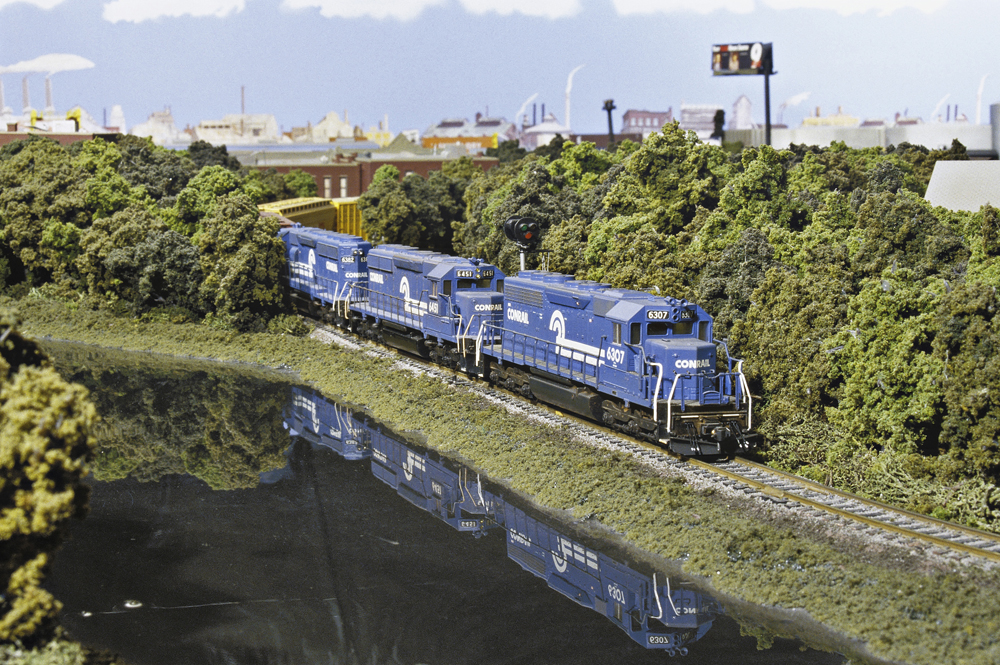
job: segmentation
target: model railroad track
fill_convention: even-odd
[[[928,543],[941,555],[953,552],[984,558],[1000,564],[1000,535],[945,521],[871,500],[740,458],[710,463],[694,459],[681,460],[663,448],[627,438],[596,425],[548,408],[453,371],[369,342],[347,336],[337,329],[314,322],[318,328],[341,344],[363,349],[373,356],[391,358],[399,368],[429,375],[473,391],[490,401],[532,419],[570,432],[594,445],[630,454],[641,461],[723,484],[736,491],[795,509],[818,511],[872,528]]]
[[[868,499],[743,459],[708,464],[697,460],[689,460],[690,464],[712,474],[724,476],[732,487],[742,486],[743,491],[749,493],[759,492],[776,502],[794,504],[833,515],[871,527],[927,543],[939,548],[1000,562],[1000,535],[945,521]]]

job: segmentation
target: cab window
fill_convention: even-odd
[[[617,344],[621,344],[622,338],[622,332],[620,323],[613,323],[613,343]]]
[[[685,322],[678,322],[674,324],[674,334],[679,335],[687,335],[692,333],[693,323],[689,321]]]
[[[504,280],[502,279],[498,279],[496,285],[496,290],[499,294],[504,292]]]
[[[664,322],[650,322],[647,327],[647,336],[664,336],[670,334],[670,325]]]
[[[477,289],[489,289],[491,286],[492,278],[482,278],[476,281],[476,285]]]
[[[458,279],[457,282],[457,290],[467,290],[472,288],[474,281],[470,279]]]
[[[431,281],[430,298],[436,299],[438,292],[438,282]]]
[[[450,296],[452,293],[452,283],[449,279],[449,281],[442,281],[442,295],[446,296]]]
[[[638,323],[632,323],[630,327],[630,344],[636,345],[641,343],[641,330],[642,324],[637,322]]]

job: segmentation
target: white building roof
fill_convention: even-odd
[[[995,207],[1000,207],[1000,161],[940,161],[936,162],[925,196],[925,200],[936,206],[942,206],[953,211],[977,211],[987,203]]]

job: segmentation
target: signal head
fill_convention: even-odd
[[[524,249],[534,248],[540,241],[540,227],[537,221],[529,217],[511,217],[504,224],[504,231],[507,238],[514,241],[520,247]]]

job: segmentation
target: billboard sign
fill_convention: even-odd
[[[760,75],[773,73],[772,69],[772,43],[747,43],[712,45],[712,65],[713,75]]]

